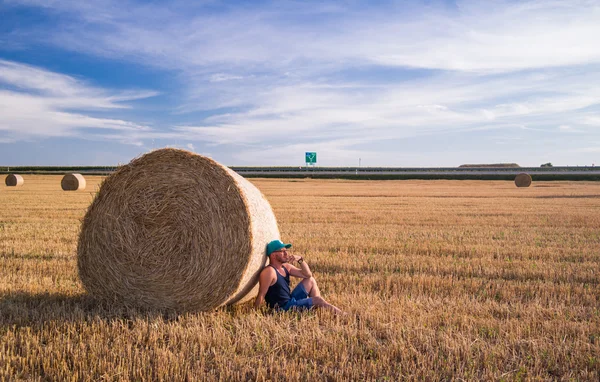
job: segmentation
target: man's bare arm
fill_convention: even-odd
[[[300,268],[294,266],[288,263],[288,271],[292,276],[302,278],[308,278],[312,277],[312,273],[306,261],[303,260],[300,265]],[[296,261],[300,261],[298,260],[303,259],[299,256],[294,256],[295,260]]]
[[[273,272],[268,268],[264,269],[261,273],[259,277],[259,291],[254,304],[255,309],[261,308],[260,307],[264,301],[267,292],[269,288],[273,282]]]

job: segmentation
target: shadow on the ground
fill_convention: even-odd
[[[138,308],[106,304],[96,300],[88,294],[70,295],[58,293],[46,293],[38,294],[19,292],[0,296],[0,327],[13,326],[40,326],[52,321],[68,322],[98,320],[107,321],[115,319],[162,319],[168,321],[175,321],[186,314],[196,314],[201,312],[192,312],[168,310],[146,310]],[[233,315],[246,314],[251,310],[248,304],[237,306],[219,308],[218,311]]]
[[[594,195],[555,195],[541,196],[537,196],[537,198],[542,199],[581,199],[596,198],[600,198],[600,195],[596,194]]]

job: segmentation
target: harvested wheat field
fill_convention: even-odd
[[[204,313],[185,313],[125,310],[98,304],[86,294],[78,278],[76,252],[80,222],[92,201],[101,177],[86,177],[88,184],[85,192],[66,193],[61,190],[59,176],[28,176],[24,187],[0,187],[0,380],[403,380],[596,380],[600,379],[600,183],[585,182],[535,182],[530,188],[516,188],[513,181],[409,181],[251,180],[267,197],[276,215],[283,241],[293,243],[293,253],[302,255],[310,265],[325,298],[350,314],[339,318],[325,312],[275,314],[251,309],[251,303]]]

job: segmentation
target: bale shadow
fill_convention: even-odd
[[[546,196],[537,196],[537,198],[542,199],[583,199],[596,198],[600,198],[600,195],[550,195]]]
[[[155,319],[159,318],[166,321],[174,321],[187,312],[177,312],[173,310],[146,310],[138,308],[113,305],[100,302],[87,294],[71,295],[60,293],[44,293],[38,294],[19,292],[4,295],[0,297],[0,327],[27,326],[40,327],[46,323],[55,321],[62,322],[107,321],[118,319]]]

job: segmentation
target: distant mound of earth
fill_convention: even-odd
[[[496,164],[465,164],[458,166],[461,168],[520,168],[519,164],[513,163],[498,163]]]

